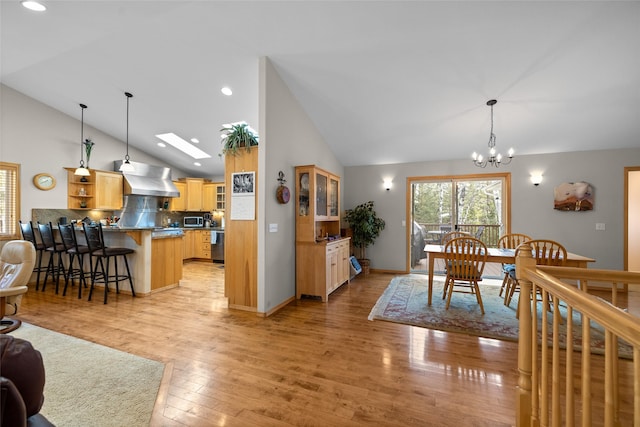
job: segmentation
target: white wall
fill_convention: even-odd
[[[264,222],[260,225],[259,236],[262,235],[258,259],[264,259],[264,287],[259,285],[258,311],[268,311],[282,302],[295,295],[295,192],[294,167],[298,165],[314,164],[338,175],[343,176],[343,167],[329,148],[313,123],[298,103],[280,77],[277,71],[267,58],[263,58],[260,65],[261,83],[261,98],[260,103],[261,119],[260,134],[262,150],[265,154],[264,177],[266,191],[261,199],[265,202]],[[274,195],[279,184],[277,180],[279,171],[283,171],[291,194],[291,201],[287,204],[279,204]],[[278,231],[274,233],[267,232],[269,224],[277,224]],[[261,250],[264,254],[264,258],[260,254]]]
[[[67,209],[67,173],[64,167],[78,167],[80,159],[80,119],[81,109],[78,105],[78,117],[70,117],[4,85],[0,85],[0,161],[21,164],[21,210],[19,219],[31,220],[31,209]],[[95,143],[90,160],[90,168],[113,171],[113,161],[123,159],[126,149],[125,143],[87,125],[85,121],[84,138],[90,138]],[[52,191],[40,191],[34,186],[32,180],[33,176],[42,172],[51,173],[56,179],[57,185]],[[170,166],[159,160],[129,146],[130,157],[134,161],[164,166]],[[172,168],[173,178],[184,176],[184,172]],[[90,105],[85,112],[85,120],[91,107]]]
[[[630,149],[520,156],[516,156],[510,165],[490,170],[483,170],[473,166],[471,160],[345,167],[345,179],[344,210],[373,199],[377,214],[386,221],[386,227],[374,245],[366,249],[372,268],[379,269],[405,271],[406,266],[406,231],[401,222],[406,219],[406,177],[466,174],[500,171],[512,173],[512,232],[521,232],[540,238],[549,238],[561,242],[569,251],[594,258],[596,268],[623,269],[623,248],[624,166],[640,166],[640,148]],[[595,197],[594,211],[566,212],[553,210],[553,189],[561,182],[587,181],[593,185]],[[543,173],[543,182],[537,187],[533,186],[528,178],[535,170]],[[384,191],[382,184],[383,177],[392,177],[394,186],[390,191]],[[595,223],[605,223],[606,231],[595,231]]]

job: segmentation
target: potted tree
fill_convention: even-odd
[[[364,274],[367,275],[369,271],[369,261],[366,257],[366,248],[373,243],[385,226],[385,221],[377,216],[374,210],[374,202],[370,201],[345,211],[345,219],[349,224],[352,231],[352,240],[354,248],[357,250],[355,255],[362,267]]]
[[[238,123],[225,124],[221,130],[223,133],[221,142],[223,146],[220,156],[228,154],[233,155],[237,155],[239,151],[242,147],[245,147],[247,151],[250,151],[250,147],[258,145],[258,140],[259,138],[257,132],[253,129],[245,122],[236,122]]]

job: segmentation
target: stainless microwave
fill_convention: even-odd
[[[201,216],[187,216],[189,217],[184,217],[184,226],[185,228],[190,227],[203,227],[204,225],[204,218]]]

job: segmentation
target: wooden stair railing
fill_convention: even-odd
[[[640,427],[640,319],[617,307],[617,289],[620,284],[626,289],[628,285],[640,284],[640,273],[578,268],[537,266],[528,245],[516,259],[516,274],[521,288],[520,299],[529,294],[528,303],[519,304],[520,314],[518,356],[519,377],[517,389],[516,426],[524,426],[626,426]],[[565,322],[567,344],[575,334],[573,316],[574,311],[582,315],[582,349],[591,349],[591,324],[597,324],[604,330],[605,342],[604,355],[595,355],[588,351],[574,350],[571,344],[561,351],[560,326]],[[585,292],[588,280],[612,284],[612,303]],[[620,360],[618,352],[618,338],[626,341],[632,348],[633,360]],[[530,298],[540,288],[543,302],[550,297],[553,302],[551,310],[538,309],[537,303]],[[566,309],[566,318],[560,318],[560,302]],[[561,279],[579,283],[580,287],[562,281]],[[604,377],[602,388],[596,378]],[[599,372],[592,377],[595,369],[602,369],[604,373]],[[543,337],[539,345],[538,336]]]

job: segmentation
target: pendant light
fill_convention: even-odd
[[[83,119],[84,110],[88,107],[84,104],[79,104],[81,108],[81,138],[80,140],[81,158],[79,167],[75,170],[74,175],[86,177],[91,175],[87,167],[85,167],[84,160],[84,143],[83,130],[84,126]]]
[[[491,110],[491,125],[489,141],[488,140],[489,153],[487,158],[483,158],[483,156],[473,152],[472,158],[475,165],[479,167],[484,168],[488,165],[498,168],[501,164],[506,165],[510,163],[514,154],[513,148],[510,148],[508,152],[508,158],[505,160],[499,152],[498,154],[495,147],[496,143],[496,137],[493,131],[493,107],[498,101],[494,99],[487,101],[486,105],[490,106]]]
[[[124,93],[127,98],[126,122],[126,154],[124,160],[119,169],[120,171],[125,172],[131,172],[135,170],[134,166],[130,163],[130,159],[128,151],[129,145],[128,139],[129,127],[129,99],[134,96],[128,92]]]

